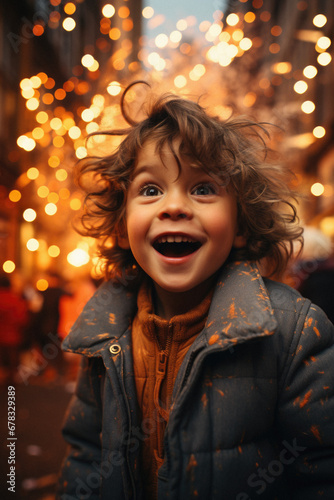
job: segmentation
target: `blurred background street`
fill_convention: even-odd
[[[57,376],[53,370],[48,370],[37,376],[31,374],[25,383],[15,383],[16,401],[16,464],[16,483],[15,494],[8,491],[7,477],[5,478],[9,471],[8,459],[9,455],[6,445],[8,441],[7,416],[7,387],[2,386],[0,392],[0,403],[1,407],[0,422],[1,441],[0,458],[1,475],[0,498],[4,500],[14,498],[32,500],[53,500],[59,470],[66,448],[61,433],[61,428],[65,412],[73,391],[77,362],[72,359],[68,366],[66,378]]]

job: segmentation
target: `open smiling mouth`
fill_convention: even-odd
[[[195,252],[201,247],[201,242],[193,240],[188,237],[180,236],[168,236],[170,235],[158,238],[153,244],[154,249],[158,252],[164,256],[169,257],[174,257],[174,258],[187,256]]]

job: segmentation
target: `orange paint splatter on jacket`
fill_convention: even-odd
[[[109,323],[112,324],[116,324],[116,321],[115,314],[111,313],[109,315]]]
[[[210,338],[208,342],[210,344],[208,345],[213,345],[215,343],[219,340],[219,335],[217,334],[213,334]]]
[[[310,429],[312,433],[321,444],[322,442],[322,441],[319,431],[318,426],[314,425],[313,424]]]
[[[319,330],[315,327],[313,327],[313,331],[316,333],[317,337],[321,337]]]
[[[221,390],[217,390],[217,391],[223,398],[225,396],[224,392]]]
[[[302,345],[299,345],[296,352],[298,354],[302,349]]]
[[[232,319],[237,317],[237,315],[235,307],[235,303],[233,301],[231,305],[230,305],[228,317]]]
[[[230,329],[231,325],[231,323],[229,323],[229,324],[226,328],[225,327],[223,331],[226,335],[227,334],[229,329]]]
[[[208,399],[206,393],[204,393],[201,399],[202,402],[204,407],[206,407],[208,402]]]
[[[303,399],[300,403],[299,405],[301,409],[302,408],[309,402],[312,392],[312,390],[309,390],[305,395]]]
[[[195,468],[198,464],[194,455],[195,454],[191,454],[186,470],[188,473],[194,466]]]

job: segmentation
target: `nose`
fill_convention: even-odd
[[[163,200],[163,203],[160,209],[159,218],[162,219],[170,219],[174,220],[183,219],[192,219],[192,210],[190,204],[191,203],[185,193],[181,193],[178,189],[174,191],[166,194]]]

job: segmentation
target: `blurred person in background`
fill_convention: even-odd
[[[4,371],[4,375],[3,384],[14,384],[20,357],[20,350],[23,339],[23,331],[28,319],[28,310],[26,301],[17,293],[13,290],[8,276],[2,275],[0,279],[0,355],[1,367]]]
[[[63,296],[72,294],[67,289],[60,275],[51,271],[47,276],[48,286],[46,290],[39,292],[39,300],[35,301],[37,305],[36,309],[31,313],[30,320],[26,334],[26,348],[32,349],[33,355],[36,359],[32,360],[33,371],[35,375],[43,374],[46,379],[54,379],[64,374],[64,357],[60,346],[61,342],[61,338],[59,334],[60,310],[60,301]]]
[[[334,255],[333,244],[330,237],[325,234],[317,227],[309,226],[304,227],[304,244],[302,250],[296,248],[296,257],[289,270],[286,280],[290,286],[294,287],[305,297],[309,299],[324,310],[330,320],[334,322]]]

